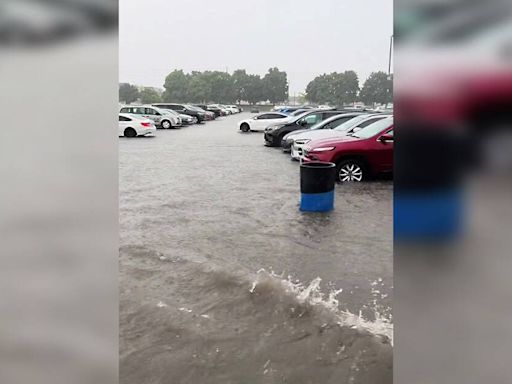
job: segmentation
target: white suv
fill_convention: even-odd
[[[181,124],[179,117],[167,111],[160,109],[156,107],[143,105],[144,106],[126,106],[121,108],[120,112],[123,113],[130,114],[149,119],[154,121],[156,125],[164,129],[175,128],[179,127]]]

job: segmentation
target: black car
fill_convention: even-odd
[[[287,123],[278,124],[267,127],[264,134],[265,145],[270,146],[277,147],[281,146],[282,140],[286,134],[301,129],[307,129],[320,122],[332,116],[341,114],[346,112],[343,110],[312,110],[312,111],[304,113],[296,117]]]
[[[205,121],[206,115],[205,113],[198,110],[192,108],[186,104],[161,103],[163,104],[154,104],[155,107],[166,109],[170,109],[182,114],[188,115],[193,117],[197,117],[198,123],[203,123],[201,122]]]
[[[216,118],[222,116],[222,111],[219,107],[212,105],[196,105],[203,109],[214,113]]]

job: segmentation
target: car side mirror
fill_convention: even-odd
[[[305,126],[307,125],[307,121],[304,119],[302,120],[301,120],[298,122],[300,126]]]
[[[386,134],[384,134],[379,137],[379,141],[383,143],[389,142],[393,142],[394,141],[394,137],[392,135]]]

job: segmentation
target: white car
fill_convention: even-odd
[[[268,126],[276,124],[285,123],[293,118],[286,114],[278,112],[267,112],[255,116],[249,119],[245,119],[239,122],[238,125],[239,129],[243,132],[256,131],[264,131]]]
[[[118,133],[120,138],[121,136],[128,137],[133,137],[150,135],[156,133],[156,128],[153,121],[145,118],[140,118],[136,116],[128,114],[120,113],[119,116],[119,126]]]
[[[175,116],[177,120],[176,119],[176,124],[173,124],[173,127],[181,127],[183,124],[183,119],[182,115],[175,111],[170,109],[160,108],[159,109],[167,113]]]
[[[140,117],[149,119],[154,121],[155,125],[159,126],[164,129],[174,128],[179,127],[179,120],[177,116],[166,111],[162,109],[149,105],[143,105],[141,106],[126,106],[121,108],[120,112],[127,114],[136,115]]]
[[[238,108],[233,106],[225,106],[225,108],[231,113],[229,114],[234,114],[238,113]]]
[[[378,121],[390,116],[385,114],[371,115],[364,114],[362,115],[356,116],[332,129],[320,129],[310,130],[294,137],[292,146],[291,147],[291,156],[293,160],[298,160],[303,157],[304,147],[310,142],[314,140],[326,139],[345,136],[346,135],[357,131]]]
[[[231,109],[235,112],[233,113],[240,113],[241,111],[239,107],[235,105],[230,105],[227,107]]]

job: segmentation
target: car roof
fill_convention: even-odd
[[[294,117],[286,114],[286,113],[278,111],[268,111],[259,113],[258,114],[257,116],[259,116],[267,114],[277,114],[288,117]]]
[[[129,118],[139,120],[147,120],[146,118],[142,118],[134,114],[124,113],[119,113],[119,116],[123,116]]]
[[[343,136],[339,137],[325,138],[323,139],[315,140],[315,145],[320,144],[322,144],[341,141],[345,140],[346,136]],[[382,119],[377,122],[383,122],[381,121],[389,120],[389,125],[385,128],[382,129],[382,131],[393,127],[394,126],[393,115],[390,115]],[[362,129],[365,129],[372,126],[374,124],[371,124],[364,128]]]

